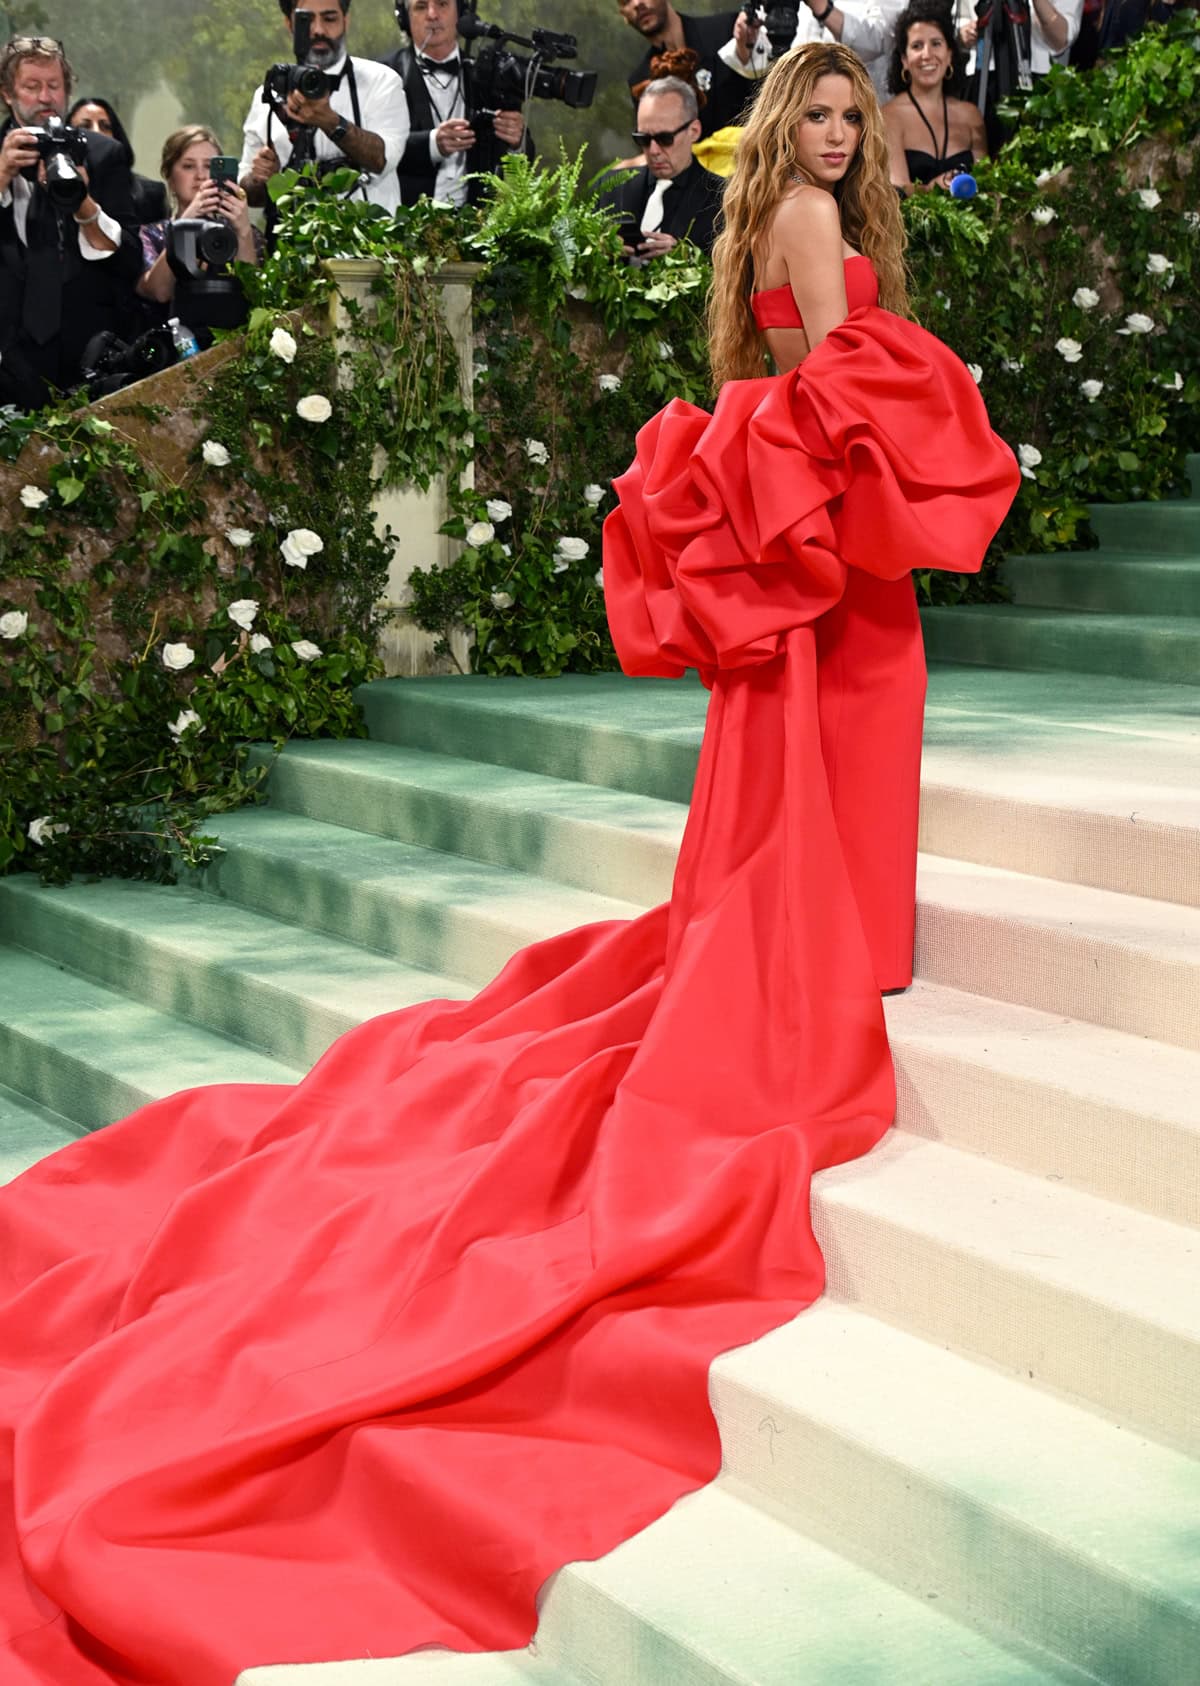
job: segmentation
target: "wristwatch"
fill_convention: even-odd
[[[337,123],[328,133],[328,139],[339,147],[348,132],[349,125],[345,117],[340,117]]]
[[[828,0],[828,2],[823,10],[819,12],[813,11],[814,20],[819,24],[823,24],[825,20],[835,8],[835,0]]]

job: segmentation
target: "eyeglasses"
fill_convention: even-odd
[[[64,51],[63,43],[57,39],[46,36],[16,36],[9,39],[4,48],[4,57],[9,58],[25,53],[33,53],[57,56],[62,56]]]
[[[674,130],[668,131],[651,132],[633,131],[631,137],[636,146],[642,150],[646,150],[653,143],[664,149],[668,148],[677,136],[690,126],[693,119],[688,119]]]

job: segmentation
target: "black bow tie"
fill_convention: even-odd
[[[451,60],[437,61],[418,54],[416,62],[424,74],[459,76],[460,60],[456,54]]]

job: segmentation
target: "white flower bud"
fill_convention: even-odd
[[[49,500],[49,494],[35,485],[27,484],[22,489],[19,496],[21,504],[29,510],[37,510],[44,506]]]
[[[1055,349],[1065,362],[1076,363],[1082,359],[1082,344],[1075,339],[1067,337],[1063,337],[1056,342]]]
[[[162,659],[165,666],[171,671],[179,672],[184,670],[191,665],[195,658],[195,652],[187,643],[182,641],[163,645]]]
[[[495,536],[495,530],[492,524],[486,521],[477,521],[466,530],[466,544],[477,547],[483,545],[491,541]]]
[[[46,841],[55,835],[69,833],[70,827],[65,823],[52,823],[49,816],[45,815],[32,820],[27,827],[27,834],[31,842],[40,847],[44,846]]]
[[[621,378],[614,374],[601,374],[598,378],[599,389],[603,392],[615,392],[621,389]]]
[[[310,662],[323,654],[321,647],[309,640],[303,639],[291,643],[292,650],[302,662]]]
[[[568,536],[559,539],[556,545],[556,556],[570,562],[583,560],[589,553],[589,543],[580,537]]]
[[[515,598],[509,592],[502,590],[495,590],[490,593],[490,600],[494,608],[498,610],[507,610],[515,604]]]
[[[250,648],[253,654],[261,654],[272,648],[272,640],[263,633],[253,633],[250,639]]]
[[[312,530],[304,528],[290,530],[280,545],[280,550],[286,565],[302,570],[306,570],[308,558],[321,552],[324,548],[323,540]]]
[[[983,374],[983,370],[980,365],[973,363],[968,363],[966,366],[976,385],[981,383]]]
[[[202,445],[202,459],[208,465],[214,467],[224,467],[229,465],[231,459],[229,451],[223,444],[207,438]]]
[[[498,499],[489,499],[486,503],[486,510],[489,520],[495,523],[503,522],[512,516],[512,506],[504,500]]]
[[[296,414],[302,419],[311,423],[323,423],[332,415],[332,404],[328,398],[319,394],[311,394],[301,398],[295,406]]]
[[[269,348],[272,353],[286,363],[290,364],[294,361],[297,351],[297,342],[291,333],[283,327],[276,327],[272,333],[269,343]]]
[[[226,529],[225,534],[228,543],[236,548],[247,548],[253,541],[253,535],[250,530],[238,527]]]
[[[1133,313],[1126,316],[1125,321],[1125,330],[1131,334],[1146,334],[1152,332],[1155,326],[1153,319],[1142,313]]]
[[[1090,404],[1097,399],[1104,388],[1104,382],[1093,379],[1089,379],[1080,382],[1080,391]]]
[[[191,727],[195,727],[200,731],[204,730],[199,714],[194,709],[182,709],[174,721],[169,723],[168,730],[177,740],[181,739],[185,732]]]
[[[1099,294],[1095,290],[1082,286],[1077,288],[1072,297],[1072,302],[1080,309],[1086,311],[1093,309],[1099,304]]]
[[[545,465],[549,459],[549,452],[547,447],[542,441],[532,438],[527,438],[524,447],[528,459],[532,462],[539,465]]]
[[[605,494],[604,487],[595,483],[590,483],[583,490],[583,498],[586,504],[595,508],[603,499]]]
[[[234,602],[228,606],[227,613],[230,620],[243,630],[247,631],[251,629],[259,608],[258,600],[242,599]]]
[[[0,615],[0,637],[12,640],[24,635],[28,626],[28,615],[25,611],[13,610]]]
[[[1161,196],[1155,188],[1137,190],[1135,195],[1141,207],[1146,210],[1152,210],[1157,208],[1161,202]]]
[[[1031,214],[1033,222],[1039,226],[1047,226],[1056,219],[1057,213],[1053,207],[1042,205],[1034,208]]]
[[[1168,274],[1174,267],[1173,262],[1165,254],[1157,253],[1149,253],[1147,260],[1146,269],[1148,274],[1157,276]]]

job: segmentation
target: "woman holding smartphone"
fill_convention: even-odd
[[[203,126],[189,126],[175,130],[164,143],[160,169],[177,219],[222,219],[230,223],[238,235],[237,260],[255,264],[261,261],[262,238],[250,224],[246,195],[235,179],[237,160],[232,160],[232,171],[221,180],[222,171],[213,169],[214,162],[224,163],[218,139],[212,130]],[[139,296],[153,305],[170,306],[175,292],[175,277],[169,266],[165,249],[168,220],[144,225],[140,230],[146,266],[136,286]]]

